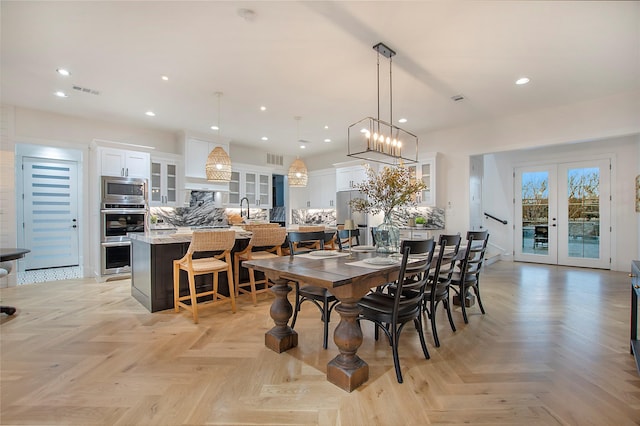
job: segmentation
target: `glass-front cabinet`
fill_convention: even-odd
[[[271,208],[271,173],[263,171],[252,171],[234,167],[232,173],[231,180],[229,183],[229,205],[234,206],[239,206],[241,199],[246,197],[249,201],[251,207]]]
[[[151,206],[172,207],[177,206],[178,200],[178,160],[172,159],[151,158],[151,175],[149,193],[149,201]]]
[[[419,206],[436,206],[436,155],[422,160],[420,163],[409,165],[407,167],[411,172],[412,175],[415,179],[420,180],[427,186],[418,194],[416,194],[416,201]]]

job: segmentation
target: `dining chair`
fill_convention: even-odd
[[[282,256],[282,244],[284,243],[286,235],[286,228],[282,227],[264,227],[262,228],[253,228],[251,238],[246,248],[243,250],[234,254],[234,265],[236,296],[240,293],[247,294],[251,294],[253,305],[257,306],[257,294],[267,292],[271,286],[266,276],[263,279],[256,281],[255,276],[255,272],[253,268],[248,268],[249,282],[240,282],[240,275],[241,261],[256,259],[267,259]],[[256,290],[256,284],[263,284],[262,288]]]
[[[418,334],[425,359],[429,359],[430,357],[425,340],[422,319],[422,309],[425,289],[427,285],[434,244],[433,240],[423,240],[416,243],[415,247],[422,246],[421,251],[431,253],[426,257],[414,263],[409,264],[412,248],[408,245],[404,245],[399,275],[394,289],[391,293],[375,292],[365,295],[358,304],[361,310],[358,320],[367,320],[373,322],[376,330],[381,329],[386,335],[391,346],[396,376],[399,383],[403,382],[398,350],[400,335],[406,323],[413,322]]]
[[[287,235],[289,246],[290,255],[307,253],[317,249],[324,250],[325,232],[323,228],[322,230],[310,231],[289,231]]]
[[[441,303],[445,308],[451,329],[455,332],[456,328],[451,313],[451,308],[449,298],[449,291],[452,277],[458,258],[458,253],[461,240],[460,234],[450,235],[443,234],[439,236],[437,256],[435,267],[430,275],[427,287],[424,294],[424,300],[423,309],[427,314],[430,319],[435,346],[439,348],[440,344],[437,332],[436,321],[436,316],[437,306]]]
[[[360,229],[351,230],[351,231],[342,229],[337,231],[337,238],[336,238],[340,252],[341,251],[348,248],[360,245]]]
[[[227,231],[193,231],[191,242],[185,255],[180,259],[173,261],[174,299],[174,306],[175,312],[179,312],[180,307],[192,312],[194,323],[198,323],[198,297],[213,296],[212,304],[216,304],[230,302],[232,310],[235,314],[236,310],[234,280],[232,269],[231,251],[235,243],[235,230]],[[213,287],[211,291],[196,292],[195,275],[213,274]],[[218,292],[218,273],[226,271],[229,291],[229,296],[223,295]],[[186,271],[188,276],[188,286],[189,294],[180,296],[180,270]],[[194,258],[195,253],[212,252],[211,256],[200,258]],[[190,304],[183,303],[186,300],[190,300]]]
[[[469,290],[473,289],[478,301],[478,305],[482,314],[486,314],[481,299],[479,285],[479,278],[489,238],[489,231],[469,231],[466,236],[467,240],[467,245],[464,257],[459,264],[459,271],[455,271],[452,275],[451,283],[451,287],[457,295],[461,306],[464,322],[468,324],[468,319],[466,309],[466,296]]]
[[[296,323],[298,313],[300,310],[302,303],[308,301],[312,303],[320,310],[323,323],[323,348],[327,350],[328,344],[328,328],[331,313],[338,301],[336,297],[328,290],[322,287],[312,285],[298,282],[295,282],[295,304],[291,327],[293,329]],[[320,250],[324,249],[324,245],[325,231],[314,232],[289,232],[288,236],[290,247],[291,256],[307,253],[313,250],[300,250],[296,248],[295,243],[300,243],[305,242],[319,245]]]

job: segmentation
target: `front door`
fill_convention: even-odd
[[[598,160],[555,164],[540,166],[519,168],[515,170],[515,218],[519,218],[516,224],[515,235],[515,260],[541,263],[610,269],[610,160]]]
[[[23,157],[23,228],[25,245],[32,251],[24,260],[25,270],[79,265],[78,183],[77,163],[73,161],[56,160],[28,157]]]

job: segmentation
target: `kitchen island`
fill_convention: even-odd
[[[173,261],[182,258],[187,252],[191,239],[191,233],[182,234],[164,231],[151,231],[134,235],[130,233],[131,243],[131,295],[151,312],[155,312],[173,308]],[[210,290],[212,286],[212,275],[196,276],[196,285],[198,292]],[[245,248],[250,238],[248,234],[241,232],[236,232],[236,241],[232,254]],[[181,271],[180,286],[181,295],[188,295],[188,280],[186,272]],[[223,294],[229,295],[226,273],[219,276],[219,291]]]

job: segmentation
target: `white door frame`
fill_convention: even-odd
[[[15,169],[15,183],[16,229],[21,230],[24,217],[24,209],[22,201],[22,194],[24,193],[23,182],[23,174],[22,169],[23,157],[32,157],[36,158],[75,161],[78,166],[78,194],[79,222],[85,225],[80,228],[79,241],[79,263],[86,271],[88,265],[84,263],[88,260],[88,256],[85,252],[86,243],[85,239],[89,230],[84,194],[85,180],[84,161],[86,157],[80,149],[61,147],[56,147],[22,143],[15,143],[15,150],[16,154],[14,159]],[[20,231],[16,234],[17,247],[24,247],[25,243],[24,238],[24,233]],[[24,262],[19,260],[17,263],[17,271],[24,272]]]
[[[573,158],[559,159],[554,162],[537,163],[533,165],[514,166],[514,260],[521,261],[607,269],[611,269],[612,259],[615,254],[612,233],[612,229],[614,225],[615,209],[612,198],[612,190],[615,184],[615,168],[613,155],[584,158]],[[560,196],[567,193],[567,183],[564,181],[568,170],[572,168],[589,167],[597,165],[601,169],[600,182],[600,212],[599,255],[598,259],[569,256],[569,222],[567,217],[559,217],[558,204],[566,206],[566,195],[560,201]],[[529,253],[523,252],[522,211],[522,205],[521,201],[522,187],[521,177],[522,173],[539,171],[549,171],[549,181],[558,183],[549,185],[549,202],[548,227],[549,232],[548,253]]]

